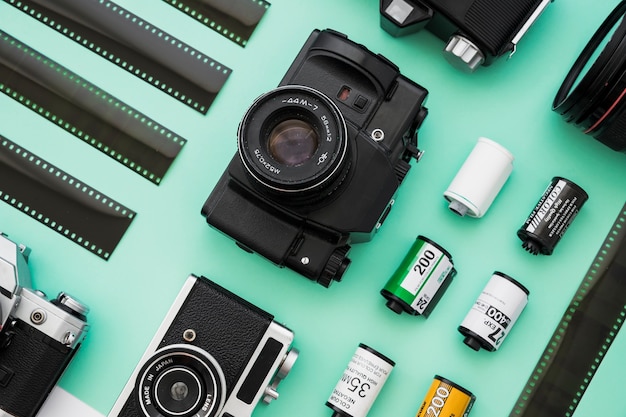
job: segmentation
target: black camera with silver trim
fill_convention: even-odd
[[[410,34],[425,28],[447,43],[444,50],[445,58],[457,68],[471,72],[481,65],[489,65],[497,58],[506,54],[513,55],[520,40],[553,0],[384,0],[380,0],[381,27],[395,37]]]
[[[428,112],[424,106],[428,91],[399,73],[399,68],[382,56],[373,53],[339,33],[331,30],[315,31],[310,36],[277,88],[259,97],[244,115],[238,130],[238,151],[203,206],[202,213],[210,225],[232,238],[245,250],[259,254],[281,267],[288,267],[326,287],[340,279],[350,263],[348,256],[350,244],[371,240],[391,209],[397,191],[411,167],[410,161],[422,155],[417,146],[417,131]]]
[[[279,397],[276,389],[279,382],[287,376],[298,355],[298,351],[291,347],[294,335],[289,329],[273,320],[273,316],[204,277],[190,275],[111,411],[108,417],[239,417],[250,416],[258,403],[262,400],[267,403]]]
[[[30,250],[23,245],[19,245],[8,239],[5,234],[0,234],[0,416],[15,417],[32,417],[37,413],[78,349],[87,333],[89,327],[86,321],[87,307],[67,294],[61,292],[56,299],[49,301],[42,292],[31,289],[31,278],[27,262]]]

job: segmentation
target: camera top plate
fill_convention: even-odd
[[[17,305],[17,294],[18,296],[22,287],[31,287],[31,281],[30,272],[27,263],[27,258],[30,250],[23,245],[19,245],[12,241],[4,234],[0,233],[0,331],[11,313]]]

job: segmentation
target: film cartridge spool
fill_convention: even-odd
[[[588,194],[583,189],[573,182],[561,177],[554,177],[522,227],[517,232],[517,236],[523,241],[522,247],[534,255],[540,254],[551,255],[556,245],[560,240],[588,198]]]
[[[488,209],[512,172],[514,157],[506,148],[487,138],[480,137],[475,146],[443,195],[449,203],[449,209],[460,216],[467,215],[478,218],[482,217]]]
[[[400,315],[403,311],[413,315],[421,315],[428,317],[452,281],[456,273],[450,253],[435,242],[423,236],[419,235],[395,272],[381,291],[381,295],[387,299],[387,307],[396,313]]]

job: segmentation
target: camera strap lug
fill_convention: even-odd
[[[413,157],[418,163],[425,152],[420,150],[413,143],[409,143],[406,147],[406,149],[401,160],[400,159],[394,168],[394,170],[399,183],[401,184],[411,168],[410,161]]]
[[[392,98],[396,91],[399,86],[398,82],[396,80],[390,87],[385,96],[385,100],[388,101]],[[390,63],[390,61],[383,56],[379,54],[379,58],[386,60],[385,61]]]
[[[419,162],[425,152],[418,149],[416,145],[412,143],[409,143],[406,147],[406,149],[403,157],[403,161],[408,162],[409,162],[411,158],[415,158],[417,162]]]

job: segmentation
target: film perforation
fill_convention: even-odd
[[[0,136],[0,199],[39,222],[100,257],[107,260],[135,215],[133,211],[9,140]],[[101,221],[105,224],[103,229],[96,233],[88,228],[96,226]],[[36,207],[41,204],[47,207]]]
[[[232,10],[220,10],[216,7],[200,1],[194,0],[163,0],[168,4],[228,39],[243,47],[245,47],[250,37],[263,15],[270,8],[270,3],[264,0],[248,0],[247,5],[242,2],[239,6],[238,15]]]
[[[2,59],[29,57],[27,64],[38,65],[35,69],[27,69],[23,71],[33,71],[42,81],[37,83],[5,66],[5,72],[9,79],[17,74],[25,83],[12,86],[0,81],[0,91],[95,148],[156,184],[160,183],[168,167],[187,141],[165,128],[146,116],[64,67],[44,56],[1,31],[0,40],[13,48],[0,57],[0,79],[3,72]],[[82,96],[80,103],[71,103],[54,92],[56,88],[66,91],[72,86],[69,94],[76,94],[73,90],[88,92]],[[112,109],[119,113],[107,120],[101,119],[97,114],[103,110],[107,112]],[[66,109],[65,117],[52,113],[59,108]],[[15,88],[33,92],[32,98],[27,97]],[[45,81],[52,84],[49,88],[40,86]],[[50,76],[39,74],[45,70],[50,72]],[[123,120],[133,121],[132,126]],[[98,137],[88,131],[93,130]],[[110,123],[119,123],[121,127]],[[146,162],[137,164],[137,160]]]
[[[623,271],[626,266],[626,234],[622,226],[626,220],[626,203],[606,237],[563,317],[528,380],[509,416],[548,417],[559,415],[571,417],[623,324],[626,318],[626,286],[623,279]],[[559,392],[551,397],[552,387],[564,379],[573,383],[573,389],[561,386]],[[541,392],[544,382],[547,386],[544,395],[535,396],[535,392]],[[566,364],[577,363],[577,371],[566,367]]]
[[[2,0],[84,47],[202,114],[206,114],[215,97],[231,73],[230,69],[163,31],[123,8],[109,1],[99,1],[95,2],[111,12],[121,20],[115,24],[131,25],[139,31],[147,32],[186,55],[171,59],[195,61],[207,68],[187,70],[187,74],[179,74],[176,65],[167,64],[167,59],[161,58],[158,63],[145,52],[129,46],[130,43],[116,40],[117,33],[101,33],[101,29],[92,29],[89,25],[53,11],[54,7],[48,8],[45,2],[37,0],[22,1],[14,0]],[[81,4],[75,4],[68,8],[82,8]],[[84,0],[87,8],[92,0]],[[155,44],[151,43],[145,47],[153,48]],[[67,7],[59,4],[60,8]],[[166,50],[162,55],[167,56]],[[54,16],[50,19],[47,15]]]

